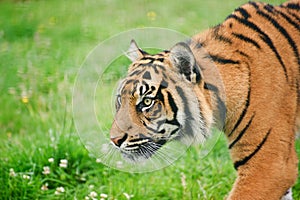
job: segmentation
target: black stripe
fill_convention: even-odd
[[[166,70],[165,66],[164,66],[160,64],[156,64],[153,66],[159,68],[164,71]],[[163,63],[162,62],[162,64],[163,64]]]
[[[214,85],[209,83],[204,83],[204,89],[206,89],[210,91],[213,91],[215,93],[219,93],[219,92],[218,88]]]
[[[251,154],[245,157],[241,160],[237,161],[234,163],[234,167],[236,170],[241,166],[247,163],[252,157],[256,155],[256,154],[262,147],[266,141],[271,131],[271,129],[270,129],[265,136],[261,142]]]
[[[162,74],[165,79],[168,79],[168,77],[164,71],[162,71]]]
[[[232,44],[232,40],[231,39],[224,36],[225,35],[221,35],[220,36],[219,31],[221,27],[219,24],[217,27],[216,25],[214,29],[213,30],[213,35],[214,39],[225,43]]]
[[[278,52],[269,36],[261,30],[258,26],[251,22],[247,20],[242,19],[238,17],[235,15],[231,15],[230,18],[232,18],[236,20],[242,24],[243,24],[253,30],[257,32],[261,35],[261,39],[267,44],[274,53],[276,57],[280,63],[283,69],[285,76],[286,80],[288,81],[287,71],[285,66],[281,58],[281,57]]]
[[[184,108],[184,113],[186,120],[187,118],[184,129],[185,130],[184,134],[191,135],[193,136],[194,135],[191,123],[193,119],[192,117],[191,119],[192,114],[189,108],[188,103],[187,97],[185,95],[183,91],[183,89],[178,86],[175,87],[175,88],[180,97],[181,97]],[[201,132],[203,132],[202,130]]]
[[[298,21],[300,22],[300,17],[291,11],[289,10],[286,11]]]
[[[250,84],[249,82],[248,91],[246,102],[242,112],[234,127],[228,135],[229,138],[232,135],[236,129],[240,124],[242,120],[245,116],[247,112],[248,108],[250,104],[250,97],[251,91]],[[250,71],[249,73],[249,78],[250,76]]]
[[[168,77],[173,84],[177,84],[177,83],[173,78],[169,77]]]
[[[235,139],[229,146],[229,149],[231,149],[243,136],[247,130],[250,126],[255,115],[253,115],[247,124],[237,137]]]
[[[221,127],[220,127],[222,130],[224,123],[225,125],[224,121],[226,116],[226,106],[224,102],[220,97],[219,91],[217,87],[215,85],[207,83],[204,83],[204,89],[214,92],[217,99],[217,104],[219,115],[219,120],[217,120],[221,123]]]
[[[167,92],[168,96],[168,101],[172,111],[174,114],[173,119],[176,119],[177,117],[178,108],[171,94],[172,93]]]
[[[161,134],[164,134],[166,131],[167,130],[163,129],[157,133]]]
[[[134,71],[129,74],[129,77],[136,75],[140,75],[144,70],[136,70]]]
[[[221,35],[215,35],[215,39],[220,41],[223,42],[230,44],[232,44],[232,40]]]
[[[142,81],[142,84],[145,85],[146,88],[145,93],[148,91],[149,91],[150,87],[148,83],[144,81]]]
[[[295,3],[289,3],[285,6],[290,9],[294,9],[298,11],[300,10],[300,5]]]
[[[205,42],[199,42],[195,44],[196,49],[197,48],[201,48],[205,46],[206,45]]]
[[[175,133],[179,131],[180,128],[179,127],[175,129],[170,133],[170,135],[174,135]]]
[[[249,58],[251,57],[244,52],[239,50],[234,51],[236,52],[243,56],[247,58]]]
[[[139,95],[142,96],[143,94],[142,89],[143,91],[143,87],[142,85],[139,89]]]
[[[160,84],[162,88],[167,88],[168,86],[168,82],[163,79]]]
[[[135,93],[137,89],[137,85],[139,84],[139,80],[135,80],[133,83],[133,89],[131,93],[131,96],[134,96],[134,92]]]
[[[296,22],[292,20],[289,16],[279,10],[276,10],[276,12],[280,14],[282,17],[286,19],[286,21],[287,21],[297,29],[300,31],[300,25]]]
[[[252,16],[245,10],[246,9],[239,7],[241,8],[239,8],[234,11],[239,12],[240,12],[244,18],[245,19],[247,19]]]
[[[274,27],[286,38],[289,44],[293,50],[294,54],[297,59],[298,63],[299,66],[300,64],[300,59],[298,51],[298,49],[295,42],[284,28],[275,20],[269,15],[265,13],[260,10],[257,10],[257,13],[262,16],[266,19],[271,22]]]
[[[164,62],[164,58],[158,58],[156,59],[160,62]]]
[[[210,59],[217,63],[224,64],[239,64],[240,62],[235,60],[223,58],[217,55],[210,55],[206,57],[210,58],[208,57],[212,58]]]
[[[156,99],[160,100],[164,105],[164,97],[161,91],[161,90],[167,88],[162,85],[160,85],[157,91],[155,98]],[[152,90],[152,87],[151,88]]]
[[[166,69],[163,65],[150,63],[142,63],[137,66],[139,67],[148,67],[152,68],[150,67],[154,68],[156,74],[157,73],[158,75],[158,71],[159,72],[157,68],[162,69],[160,70],[165,70]]]
[[[235,14],[231,14],[227,16],[225,20],[225,21],[229,19],[237,17]],[[230,28],[232,28],[232,22],[230,25]]]
[[[245,43],[250,43],[252,44],[259,49],[261,49],[260,45],[254,40],[242,34],[236,33],[232,33],[235,37],[241,40],[247,42]]]
[[[143,74],[142,78],[145,79],[151,80],[151,75],[149,71],[147,71]]]
[[[271,5],[268,4],[263,7],[265,10],[266,10],[270,13],[274,13],[274,7]]]
[[[149,91],[149,85],[144,81],[142,81],[142,83],[143,85],[139,87],[139,95],[141,96],[145,94]],[[145,90],[143,93],[143,89],[145,85]],[[152,92],[151,90],[150,93]]]
[[[154,133],[157,133],[158,130],[156,130],[148,126],[147,125],[143,120],[142,122],[146,129]]]
[[[135,81],[135,79],[130,79],[126,81],[125,83],[126,84],[124,85],[129,84]]]
[[[141,58],[141,60],[149,60],[148,64],[153,63],[155,59],[154,58],[149,56],[144,56],[146,57]]]
[[[137,84],[139,83],[139,80],[134,80],[133,84],[135,88],[136,86],[137,88]]]
[[[159,74],[159,72],[156,67],[157,66],[154,66],[154,70],[156,74]]]
[[[180,123],[178,122],[176,118],[175,118],[171,120],[166,120],[165,123],[168,124],[174,125],[180,127]],[[191,128],[190,130],[192,130]],[[188,132],[187,134],[189,134]]]

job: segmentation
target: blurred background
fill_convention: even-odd
[[[85,0],[17,1],[0,0],[0,7],[0,184],[0,199],[222,199],[228,193],[235,178],[235,173],[228,152],[225,137],[221,137],[212,152],[203,159],[199,160],[199,153],[197,147],[190,148],[186,155],[171,166],[159,171],[140,174],[134,174],[117,171],[103,165],[87,151],[81,143],[76,131],[72,118],[72,89],[78,70],[91,50],[102,41],[116,34],[130,29],[146,27],[160,27],[175,30],[190,36],[222,22],[233,10],[247,1],[233,0],[208,0],[196,1],[188,0],[183,2],[178,0],[157,1]],[[294,199],[300,199],[300,182],[294,188]],[[284,1],[271,0],[267,2],[276,5]],[[297,140],[297,149],[300,156],[300,142]]]

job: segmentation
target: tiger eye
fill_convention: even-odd
[[[146,106],[150,106],[152,102],[152,99],[148,98],[145,98],[143,101],[143,102]]]

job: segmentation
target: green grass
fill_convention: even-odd
[[[119,0],[109,1],[80,0],[76,1],[33,1],[0,1],[0,104],[0,199],[83,199],[93,191],[97,192],[99,200],[101,193],[108,195],[108,199],[126,199],[124,193],[135,196],[131,199],[221,199],[228,193],[235,178],[235,173],[228,152],[223,135],[211,152],[203,160],[197,148],[190,148],[186,155],[181,158],[171,166],[155,172],[136,174],[121,172],[107,167],[96,161],[83,146],[77,134],[72,117],[72,90],[77,71],[87,55],[98,43],[120,32],[139,27],[161,27],[176,30],[187,35],[191,35],[219,23],[239,5],[245,1],[232,0],[220,1],[215,0],[203,1],[185,1],[184,5],[179,1],[133,1],[127,2]],[[300,199],[300,181],[294,188],[294,199]],[[60,159],[68,159],[68,168],[59,167]],[[57,196],[55,192],[57,187],[64,187],[65,191]],[[43,166],[49,166],[50,174],[43,174]],[[124,67],[114,72],[113,77],[123,73]],[[49,190],[40,190],[46,183]],[[300,141],[297,145],[298,155],[300,155]],[[48,158],[54,158],[54,163],[49,163]],[[111,95],[111,91],[106,92],[102,96]],[[270,3],[278,4],[281,2],[273,0]]]

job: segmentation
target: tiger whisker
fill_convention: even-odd
[[[164,152],[158,150],[158,148],[162,147],[162,145],[154,143],[151,143],[151,145],[147,146],[147,149],[153,153],[155,153],[156,156],[168,162],[169,163],[171,163],[171,159],[170,161],[167,153],[166,155]]]

